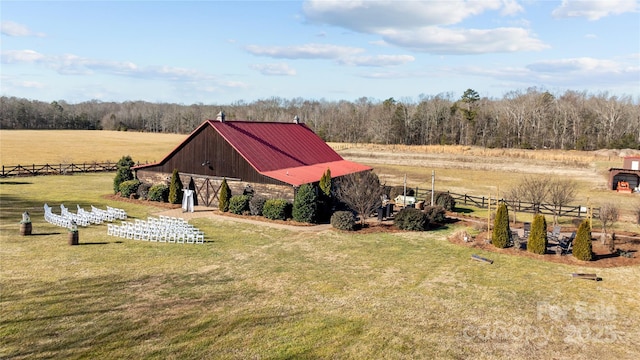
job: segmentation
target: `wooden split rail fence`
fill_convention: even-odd
[[[574,217],[579,218],[587,216],[589,211],[588,207],[579,205],[567,205],[556,208],[550,204],[537,204],[521,201],[516,201],[505,199],[496,199],[492,197],[491,200],[492,208],[498,202],[504,202],[510,211],[516,210],[517,212],[530,213],[539,213],[547,215],[552,215],[556,213],[561,217]],[[481,196],[474,196],[466,194],[460,194],[448,192],[456,202],[456,205],[468,205],[479,208],[488,208],[489,204],[489,197]],[[423,199],[431,199],[431,190],[415,189],[416,198]],[[597,219],[599,212],[599,208],[593,208],[593,217]]]
[[[40,176],[41,175],[61,175],[77,173],[102,172],[115,172],[117,169],[117,163],[113,162],[93,162],[91,163],[74,164],[74,163],[67,164],[21,165],[9,166],[3,165],[0,174],[0,178],[11,177]]]

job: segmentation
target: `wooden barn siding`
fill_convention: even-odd
[[[228,180],[227,182],[231,190],[232,195],[237,195],[242,194],[245,188],[249,184],[253,188],[255,196],[262,196],[268,199],[274,199],[281,198],[293,202],[295,188],[290,185],[263,184],[257,183],[249,183],[245,181],[236,181]],[[169,185],[171,173],[142,170],[137,170],[136,175],[139,180],[151,184],[164,184]],[[202,189],[203,192],[207,190],[203,187],[205,179],[201,177],[181,174],[179,175],[184,187],[188,186],[193,178],[195,189]],[[209,195],[210,207],[218,207],[218,199],[213,192]],[[209,180],[215,189],[219,189],[222,180]],[[204,205],[200,198],[206,195],[198,193],[196,196],[198,205]]]
[[[164,173],[172,173],[173,169],[177,169],[181,173],[188,173],[233,178],[237,178],[249,183],[257,183],[279,185],[289,185],[279,181],[260,174],[223,138],[210,126],[204,126],[191,140],[184,142],[173,155],[162,164],[144,169],[146,171],[154,171]],[[209,165],[201,166],[205,161],[209,161]]]

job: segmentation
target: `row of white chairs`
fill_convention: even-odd
[[[70,228],[74,222],[77,226],[88,226],[92,224],[100,224],[105,221],[113,221],[117,219],[126,219],[127,217],[126,210],[114,208],[107,206],[107,210],[104,210],[91,206],[92,210],[90,213],[77,205],[78,210],[77,213],[70,212],[67,207],[62,204],[60,206],[61,211],[60,215],[53,213],[52,208],[45,203],[44,206],[45,216],[45,220],[50,223],[67,228]]]
[[[80,207],[80,205],[77,205],[77,215],[82,216],[88,218],[90,222],[96,224],[100,224],[106,221],[112,222],[116,220],[127,220],[127,215],[126,211],[122,209],[114,208],[107,206],[107,210],[100,209],[92,205],[91,206],[91,211],[89,212]]]
[[[53,224],[57,226],[68,228],[71,228],[72,224],[71,223],[71,219],[68,218],[61,215],[60,215],[53,213],[51,207],[49,206],[45,203],[44,206],[44,217],[46,222]]]
[[[112,214],[115,219],[122,220],[126,220],[127,218],[127,214],[125,210],[123,209],[115,208],[108,206],[106,206],[106,210],[107,213]],[[105,210],[97,209],[95,210],[100,211],[105,211]],[[92,206],[92,212],[96,208]]]
[[[129,239],[155,242],[178,243],[189,243],[204,244],[204,233],[183,219],[171,217],[162,216],[159,218],[150,217],[146,220],[135,219],[133,222],[129,221],[123,221],[121,225],[107,224],[107,234],[111,236],[116,236]]]
[[[62,217],[67,218],[74,222],[79,226],[81,226],[85,227],[90,225],[91,224],[90,219],[84,216],[77,214],[72,213],[63,205],[65,204],[60,204],[61,215]]]

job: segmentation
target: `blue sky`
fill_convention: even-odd
[[[469,87],[483,96],[501,98],[510,91],[524,91],[530,86],[560,94],[567,90],[585,91],[592,94],[629,95],[640,101],[640,5],[638,0],[565,0],[559,1],[511,0],[379,1],[311,0],[307,1],[4,1],[0,2],[1,30],[0,94],[44,101],[63,100],[74,103],[90,100],[220,104],[277,97],[352,101],[361,97],[418,101],[419,96],[452,93],[458,98]]]

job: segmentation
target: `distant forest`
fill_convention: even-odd
[[[448,93],[431,96],[421,96],[417,102],[391,98],[381,101],[363,97],[352,102],[344,101],[309,100],[300,98],[286,99],[275,97],[248,102],[240,101],[225,105],[152,103],[143,101],[111,102],[92,101],[70,104],[62,100],[49,103],[21,98],[0,97],[0,129],[83,129],[181,133],[189,133],[206,119],[215,119],[219,111],[224,111],[227,120],[239,120],[273,122],[293,121],[295,115],[326,141],[337,142],[425,145],[471,145],[494,148],[560,149],[593,150],[605,148],[623,148],[640,149],[640,105],[629,96],[611,96],[607,93],[595,95],[584,92],[568,91],[556,95],[534,88],[507,93],[500,99],[481,98],[475,90],[468,89],[460,96]]]

